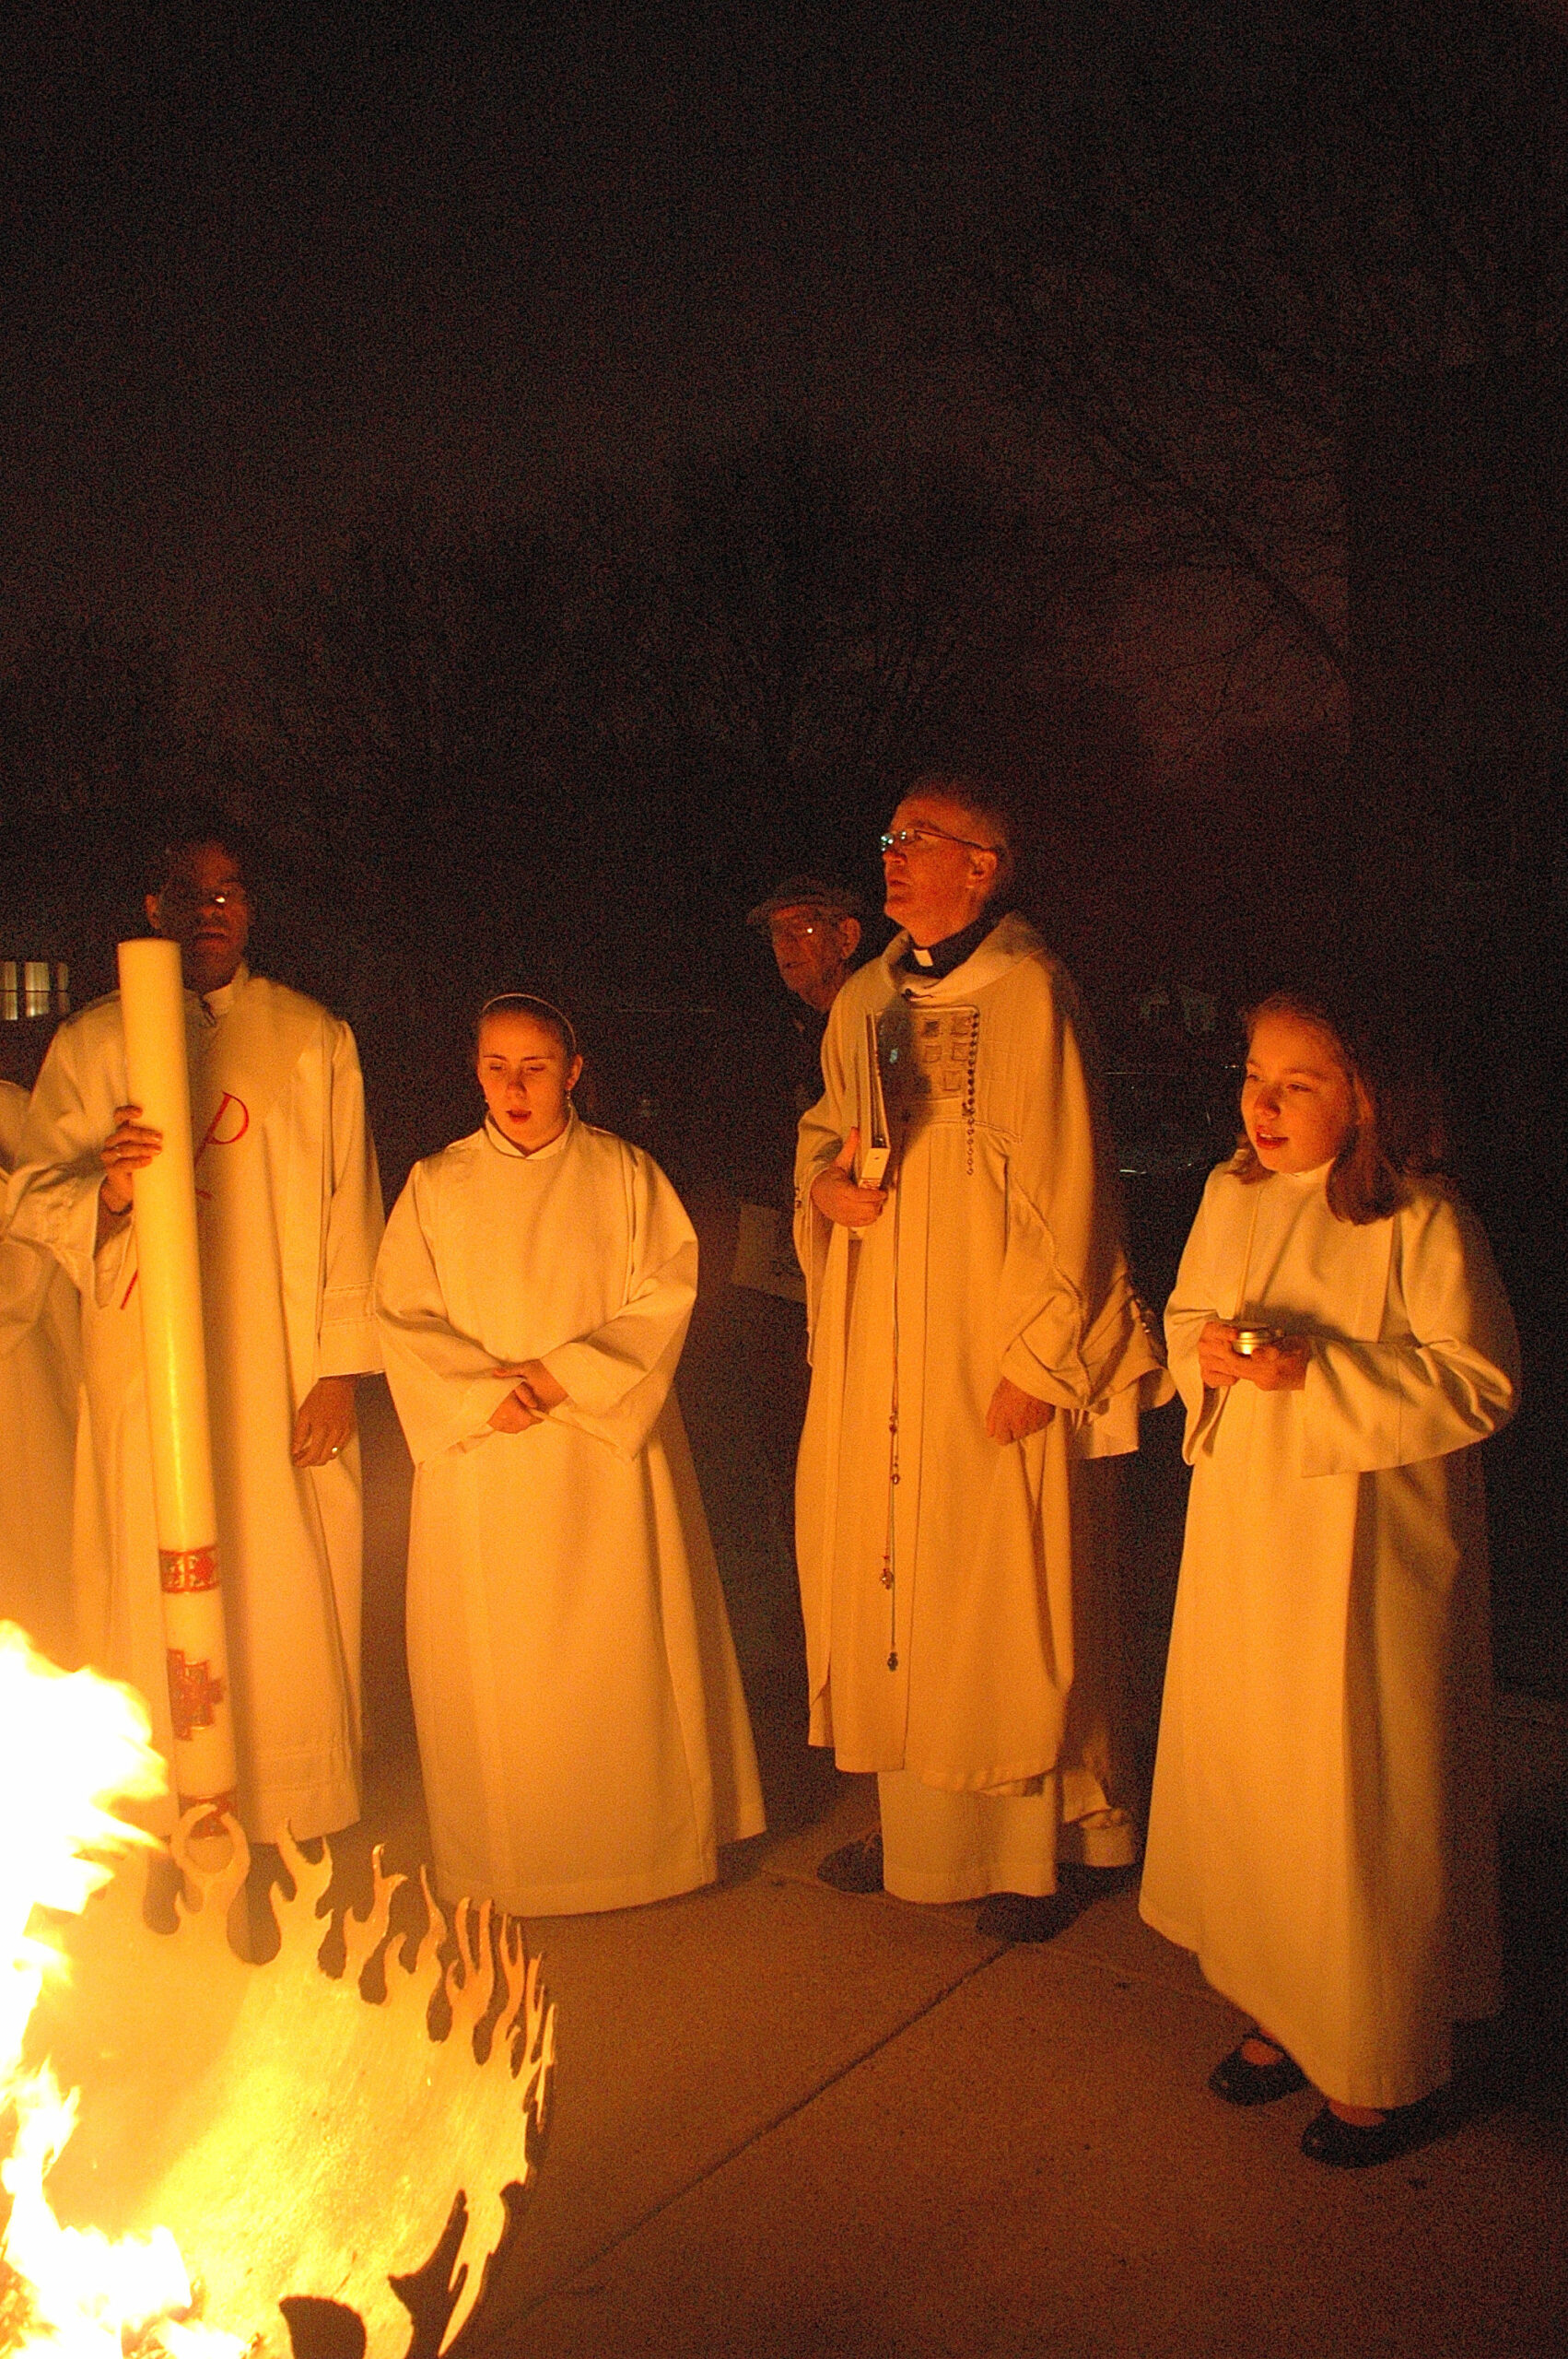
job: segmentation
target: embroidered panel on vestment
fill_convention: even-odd
[[[969,1093],[978,1039],[979,1011],[975,1006],[956,1005],[925,1008],[916,1005],[911,1010],[910,1054],[912,1068],[908,1083],[914,1095],[933,1098],[966,1098]]]

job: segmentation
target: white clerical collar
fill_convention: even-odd
[[[247,963],[241,960],[228,982],[198,996],[199,1003],[208,1021],[215,1025],[229,1013],[235,999],[251,977]]]
[[[932,968],[927,971],[911,962],[913,946],[907,930],[900,930],[881,956],[893,991],[925,1004],[954,1004],[990,986],[1025,957],[1048,957],[1042,942],[1027,921],[1015,911],[1003,915],[950,972],[941,972],[940,945],[931,946]]]
[[[579,1122],[575,1109],[568,1104],[567,1123],[556,1137],[544,1145],[532,1151],[523,1149],[509,1137],[486,1110],[482,1133],[489,1144],[498,1152],[513,1159],[532,1164],[550,1159],[565,1150]]]

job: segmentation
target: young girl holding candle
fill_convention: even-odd
[[[377,1305],[389,1380],[416,1467],[410,1532],[407,1619],[411,1682],[439,1885],[445,1898],[486,1897],[517,1915],[588,1912],[645,1903],[711,1882],[719,1846],[763,1828],[756,1763],[721,1590],[673,1381],[696,1294],[697,1241],[673,1188],[646,1153],[580,1121],[570,1101],[582,1065],[568,1018],[547,1003],[518,993],[488,1003],[476,1026],[476,1073],[487,1109],[481,1130],[416,1166],[390,1219],[377,1273]]]
[[[1254,2018],[1255,2027],[1212,2073],[1211,2086],[1234,2105],[1260,2105],[1314,2083],[1327,2101],[1301,2142],[1313,2159],[1351,2167],[1389,2160],[1427,2134],[1427,2099],[1450,2075],[1452,2023],[1495,2011],[1499,1973],[1485,1522],[1478,1444],[1512,1415],[1519,1374],[1515,1326],[1483,1232],[1435,1170],[1440,1139],[1413,1091],[1348,1024],[1312,1003],[1281,993],[1251,1015],[1238,1153],[1211,1177],[1165,1318],[1171,1367],[1187,1407],[1186,1455],[1194,1469],[1162,1719],[1141,1902],[1146,1921],[1197,1954],[1208,1981]]]

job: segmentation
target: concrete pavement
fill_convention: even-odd
[[[738,1848],[719,1887],[646,1909],[531,1924],[560,2018],[556,2107],[544,2166],[464,2346],[543,2359],[692,2359],[730,2353],[772,2359],[1161,2359],[1166,2354],[1348,2359],[1542,2359],[1568,2347],[1568,2122],[1560,1991],[1562,1841],[1545,1827],[1515,1871],[1515,2005],[1499,2035],[1471,2045],[1453,2126],[1421,2151],[1372,2173],[1339,2174],[1306,2162],[1296,2142],[1317,2101],[1310,2092],[1252,2114],[1227,2108],[1203,2084],[1241,2025],[1185,1957],[1141,1926],[1131,1886],[1094,1904],[1053,1943],[1010,1949],[976,1936],[973,1907],[934,1909],[837,1893],[815,1880],[816,1860],[874,1815],[872,1781],[846,1779],[821,1822]],[[422,1847],[417,1790],[407,1757],[386,1765],[372,1810],[400,1866]]]
[[[975,1934],[975,1907],[931,1909],[829,1890],[813,1874],[825,1851],[874,1822],[874,1781],[842,1778],[805,1746],[772,1640],[783,1603],[739,1584],[733,1600],[755,1716],[773,1833],[729,1854],[720,1886],[649,1908],[528,1925],[558,2009],[559,2064],[549,2145],[532,2193],[465,2337],[461,2359],[514,2353],[542,2359],[1552,2359],[1568,2349],[1568,1836],[1525,1794],[1506,1829],[1510,2003],[1502,2026],[1469,2046],[1452,2125],[1429,2146],[1377,2171],[1336,2174],[1304,2159],[1297,2142],[1318,2100],[1309,2092],[1251,2114],[1227,2108],[1203,2083],[1242,2026],[1185,1957],[1141,1926],[1131,1884],[1094,1903],[1051,1944],[1009,1949]],[[391,1866],[415,1867],[426,1839],[401,1661],[397,1473],[370,1405],[383,1475],[367,1646],[370,1718],[380,1737],[361,1837],[386,1839]],[[1164,1647],[1152,1628],[1141,1687],[1151,1710]]]

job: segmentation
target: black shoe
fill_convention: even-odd
[[[853,1894],[872,1894],[883,1891],[883,1839],[880,1829],[847,1843],[824,1859],[816,1870],[817,1879],[836,1889]]]
[[[1137,1862],[1110,1867],[1090,1866],[1078,1860],[1058,1860],[1057,1870],[1059,1888],[1072,1893],[1087,1907],[1137,1885],[1141,1875],[1141,1865]]]
[[[1209,2077],[1208,2087],[1233,2106],[1247,2107],[1268,2104],[1293,2094],[1307,2085],[1305,2076],[1294,2060],[1282,2049],[1277,2050],[1276,2060],[1269,2065],[1257,2065],[1242,2056],[1243,2042],[1225,2057]],[[1246,2036],[1263,2041],[1263,2035],[1254,2032]],[[1263,2044],[1273,2047],[1278,2044],[1266,2040]]]
[[[1436,2126],[1431,2099],[1388,2111],[1378,2124],[1362,2128],[1344,2121],[1326,2105],[1308,2125],[1301,2140],[1302,2152],[1309,2158],[1335,2167],[1362,2168],[1390,2162],[1427,2142]]]
[[[1011,1942],[1041,1943],[1059,1936],[1082,1914],[1082,1903],[1062,1891],[1049,1895],[1036,1896],[1009,1892],[993,1893],[979,1906],[975,1929],[981,1936]]]

